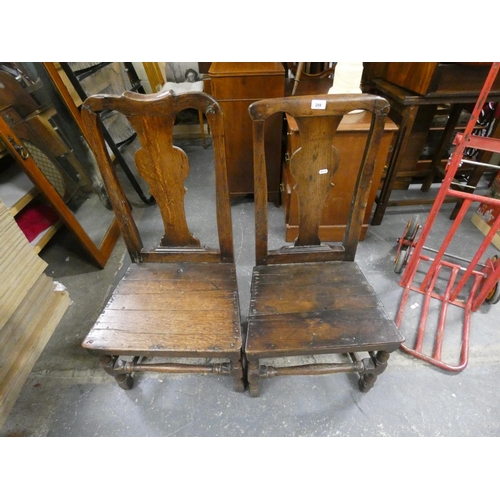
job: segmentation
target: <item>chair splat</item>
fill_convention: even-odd
[[[299,215],[299,234],[294,246],[317,245],[321,243],[318,233],[323,208],[330,189],[333,185],[331,180],[339,165],[339,153],[332,143],[332,138],[336,131],[341,120],[342,116],[322,117],[316,120],[306,117],[298,118],[297,122],[303,142],[303,146],[293,154],[290,160],[290,168],[296,182],[293,188],[297,192]]]

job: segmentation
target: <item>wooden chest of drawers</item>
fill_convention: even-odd
[[[371,115],[364,112],[345,116],[340,125],[333,144],[338,149],[340,156],[340,164],[338,170],[333,178],[334,187],[332,187],[322,215],[320,230],[319,234],[322,241],[342,241],[351,202],[351,199],[343,196],[344,192],[352,192],[362,158],[369,128]],[[387,161],[391,145],[397,127],[391,120],[387,119],[383,138],[381,142],[376,163],[375,170],[363,224],[361,239],[365,237],[369,219],[375,198]],[[283,187],[282,198],[285,212],[286,232],[286,241],[290,242],[294,241],[298,234],[298,205],[296,195],[293,189],[294,183],[293,177],[289,170],[287,160],[283,167]],[[289,158],[300,146],[300,137],[296,122],[291,116],[287,116],[288,129],[286,158]]]
[[[253,161],[252,126],[248,111],[250,104],[258,100],[268,98],[283,97],[285,86],[285,71],[282,63],[230,63],[212,62],[209,72],[210,78],[211,94],[221,105],[224,115],[224,125],[229,188],[231,196],[243,196],[253,193]],[[266,125],[266,155],[269,169],[268,174],[268,199],[278,205],[280,196],[281,143],[282,145],[283,119],[282,115],[276,115],[269,118]]]

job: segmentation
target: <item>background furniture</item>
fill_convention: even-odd
[[[126,90],[143,93],[145,92],[132,64],[127,62],[87,62],[69,63],[62,62],[58,63],[43,63],[45,68],[75,121],[81,127],[80,111],[83,101],[90,95],[101,93],[108,93],[119,95]],[[103,131],[108,146],[113,154],[113,160],[119,165],[141,200],[147,204],[154,204],[154,199],[145,195],[141,187],[130,170],[120,151],[120,147],[129,143],[134,139],[135,135],[127,121],[117,113],[110,112],[102,116],[103,124]]]
[[[290,82],[287,78],[287,89],[284,95],[299,95],[326,94],[333,84],[333,81],[336,63],[294,63],[288,62],[284,64],[286,69],[290,72],[293,78],[293,87]]]
[[[178,94],[180,94],[192,91],[204,91],[204,84],[203,80],[192,82],[168,82],[162,74],[158,62],[144,62],[143,65],[154,93],[157,92],[171,90]],[[203,148],[207,147],[205,136],[205,128],[203,114],[199,111],[198,116],[200,127],[200,136],[201,134]]]
[[[37,71],[36,82],[31,89],[25,88],[8,74],[0,71],[0,79],[4,89],[0,106],[0,139],[17,165],[29,179],[28,183],[23,181],[11,164],[2,173],[2,190],[12,191],[8,187],[17,183],[17,188],[28,187],[26,195],[21,194],[18,200],[9,199],[9,206],[16,215],[31,204],[36,195],[42,196],[57,219],[34,244],[38,250],[43,246],[61,223],[65,224],[95,264],[100,267],[104,266],[113,248],[119,233],[112,211],[107,208],[108,199],[100,178],[92,168],[91,153],[73,132],[78,129],[71,117],[64,114],[65,108],[42,65],[33,63]],[[100,223],[97,227],[92,217],[101,212]],[[30,183],[35,189],[29,189]]]
[[[342,168],[335,176],[334,186],[329,192],[321,217],[319,235],[322,241],[342,241],[351,205],[352,198],[350,194],[354,187],[371,123],[371,113],[365,112],[344,116],[334,137],[333,144],[338,150],[342,164]],[[301,144],[299,129],[294,118],[287,114],[286,118],[288,127],[287,140],[287,151],[282,176],[283,189],[282,196],[285,215],[286,235],[286,241],[294,241],[298,234],[299,215],[297,194],[294,188],[295,180],[290,170],[290,160],[294,152],[298,150]],[[386,167],[390,149],[397,127],[390,119],[386,119],[383,133],[376,160],[374,172],[364,216],[360,239],[364,239],[376,194]]]
[[[466,94],[478,96],[488,75],[492,63],[484,62],[455,62],[451,63],[435,62],[387,62],[383,63],[365,63],[366,75],[363,79],[382,79],[416,94],[428,96],[450,94]],[[500,77],[497,77],[492,87],[492,91],[500,91]]]
[[[211,93],[221,106],[224,113],[224,124],[227,150],[226,151],[230,194],[234,197],[239,196],[245,196],[254,192],[253,181],[252,124],[247,112],[250,104],[260,99],[284,96],[285,88],[285,69],[281,63],[237,63],[213,62],[209,70]],[[269,120],[267,127],[266,154],[269,163],[268,176],[269,200],[278,205],[280,201],[280,177],[282,148],[283,114],[278,114]]]
[[[398,201],[390,200],[393,189],[407,188],[410,181],[416,177],[423,183],[423,191],[428,190],[440,167],[448,155],[448,147],[456,131],[461,112],[464,105],[475,103],[489,68],[489,64],[441,63],[365,63],[365,71],[363,77],[363,89],[385,97],[391,105],[390,117],[399,127],[394,149],[381,190],[375,201],[376,207],[371,224],[376,225],[381,224],[387,206],[422,204],[422,199]],[[438,109],[443,106],[448,106],[450,110],[433,156],[427,161],[419,161]],[[496,81],[489,100],[498,100],[500,96],[500,80]],[[460,171],[467,176],[474,173],[473,169],[464,168]],[[475,175],[471,181],[477,183],[478,179]]]
[[[359,390],[368,391],[386,367],[390,352],[398,348],[404,339],[385,311],[380,301],[354,260],[362,227],[362,223],[388,106],[386,99],[364,94],[356,94],[351,97],[323,95],[318,103],[312,97],[294,97],[264,100],[250,105],[250,114],[254,121],[255,181],[256,265],[253,270],[245,354],[247,359],[249,391],[252,396],[259,396],[261,379],[282,375],[323,374],[341,372],[359,373]],[[290,171],[294,177],[299,209],[298,236],[294,245],[275,250],[268,249],[266,165],[265,150],[265,120],[278,111],[293,116],[301,132],[303,147],[290,158]],[[362,166],[356,169],[356,182],[350,186],[350,192],[341,194],[353,200],[341,245],[320,244],[319,229],[322,211],[332,184],[335,190],[341,190],[335,181],[344,167],[338,149],[332,146],[332,140],[344,114],[356,109],[363,109],[375,115],[368,138]],[[273,361],[273,366],[261,365],[262,359],[340,353],[349,355],[341,362],[314,362],[310,365],[289,365]],[[368,351],[370,356],[361,360],[357,353]]]
[[[70,303],[69,294],[64,287],[47,276],[43,272],[47,265],[37,254],[17,225],[5,204],[0,199],[0,297],[0,428],[2,427],[33,367]]]
[[[127,93],[122,96],[95,96],[86,100],[82,110],[83,123],[105,180],[124,240],[133,262],[92,329],[83,342],[83,347],[99,357],[104,370],[113,376],[123,389],[131,389],[133,382],[131,374],[138,371],[157,371],[167,373],[211,373],[229,375],[233,378],[234,390],[244,390],[241,354],[242,343],[232,235],[230,202],[227,181],[224,136],[221,109],[214,99],[203,93],[188,93],[177,96],[166,94],[143,95]],[[189,172],[189,162],[186,153],[172,143],[175,116],[184,109],[195,109],[205,114],[212,132],[215,164],[215,190],[217,229],[219,249],[211,250],[202,246],[189,230],[185,210],[185,182]],[[118,111],[128,118],[137,132],[141,147],[135,154],[137,171],[150,187],[162,217],[164,233],[159,243],[150,251],[143,243],[140,233],[112,166],[99,125],[98,114],[108,110]],[[166,362],[158,363],[144,358],[209,358],[220,363],[195,364]],[[215,235],[215,220],[207,222]],[[131,356],[133,361],[123,361],[119,356]]]

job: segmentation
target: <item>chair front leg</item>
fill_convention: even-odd
[[[260,394],[260,368],[259,359],[257,358],[255,359],[248,359],[247,377],[248,377],[249,390],[250,396],[254,397],[258,397]]]
[[[244,392],[245,388],[245,382],[244,371],[241,354],[236,358],[231,360],[231,375],[233,378],[233,387],[234,391],[239,392]]]
[[[133,386],[133,379],[131,374],[124,373],[117,370],[117,364],[120,364],[120,361],[118,360],[118,356],[104,355],[99,358],[101,366],[109,375],[113,376],[120,387],[125,390],[130,390]]]
[[[384,351],[379,351],[376,354],[371,352],[371,358],[364,359],[363,362],[365,365],[365,372],[361,374],[358,382],[358,386],[361,392],[366,393],[373,387],[378,377],[387,367],[387,363],[391,353]]]

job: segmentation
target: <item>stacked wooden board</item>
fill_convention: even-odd
[[[0,199],[0,427],[2,427],[34,365],[70,303],[69,294],[65,288],[44,274],[47,265],[37,254],[17,225],[13,217],[4,203]]]

